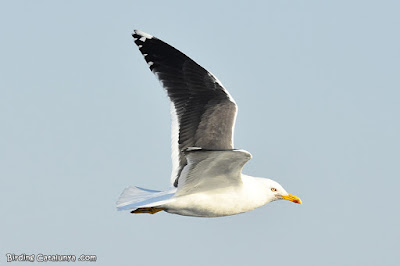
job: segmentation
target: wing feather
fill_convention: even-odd
[[[207,150],[199,148],[197,149],[188,149],[184,152],[189,163],[185,166],[180,179],[176,196],[180,196],[204,191],[208,191],[228,187],[239,187],[242,183],[241,175],[243,167],[246,162],[250,160],[252,156],[249,152],[242,150]]]
[[[146,33],[136,30],[133,35],[136,44],[143,55],[151,70],[157,77],[165,89],[172,103],[171,108],[171,114],[177,116],[172,118],[172,149],[173,169],[171,178],[171,182],[177,187],[179,177],[183,168],[187,164],[187,160],[182,151],[189,147],[201,147],[207,149],[233,149],[233,132],[235,123],[237,108],[235,101],[217,78],[190,58],[170,45]]]

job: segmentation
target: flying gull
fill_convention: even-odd
[[[237,107],[233,98],[216,77],[184,54],[168,44],[153,36],[139,30],[135,30],[132,36],[149,67],[159,80],[166,91],[171,102],[172,128],[172,156],[173,168],[171,176],[171,187],[165,191],[150,190],[138,187],[128,187],[122,193],[117,203],[117,210],[131,210],[131,213],[148,213],[153,214],[160,211],[187,216],[206,217],[217,217],[237,214],[249,211],[276,200],[284,199],[301,204],[300,198],[290,194],[278,183],[270,179],[250,176],[242,174],[242,168],[252,157],[248,151],[233,148],[233,133],[236,119]]]

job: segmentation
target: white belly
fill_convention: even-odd
[[[207,217],[214,217],[227,216],[249,211],[259,207],[267,203],[264,199],[259,199],[253,195],[244,192],[242,188],[232,188],[216,191],[210,191],[201,193],[197,193],[176,197],[174,201],[162,206],[166,209],[167,212],[186,216]]]

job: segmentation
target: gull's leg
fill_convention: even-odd
[[[139,208],[135,210],[131,211],[131,213],[145,213],[154,214],[161,211],[166,210],[163,208],[151,207],[147,207],[145,208]]]

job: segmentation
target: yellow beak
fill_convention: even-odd
[[[302,202],[300,198],[296,196],[289,194],[287,196],[283,196],[281,197],[287,200],[291,201],[295,203],[302,204]]]

